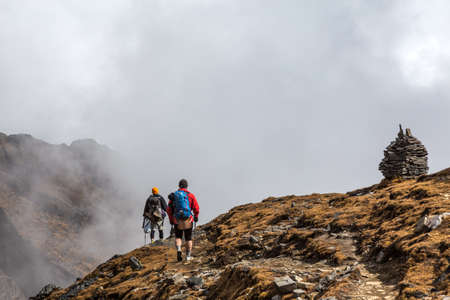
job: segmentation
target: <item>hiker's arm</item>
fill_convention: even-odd
[[[174,219],[173,213],[171,207],[169,206],[167,210],[167,212],[169,219],[171,225],[175,224]]]
[[[145,213],[147,210],[149,202],[149,197],[146,201],[143,213],[143,216],[145,216]]]
[[[198,218],[199,212],[199,206],[196,198],[195,195],[191,194],[190,193],[191,197],[191,206],[194,214],[195,215],[193,216]]]
[[[145,222],[146,217],[145,216],[146,211],[147,211],[149,199],[147,199],[145,205],[143,213],[143,219],[142,228],[144,228]]]
[[[161,206],[164,211],[167,211],[167,205],[165,200],[164,197],[161,196],[160,198],[160,202]]]
[[[172,194],[168,196],[169,200],[169,204],[166,211],[167,211],[168,216],[169,216],[170,223],[173,224],[174,224],[173,215],[173,206],[172,199],[174,198],[170,196],[174,194]]]

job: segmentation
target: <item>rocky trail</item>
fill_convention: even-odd
[[[347,263],[339,266],[330,265],[326,259],[316,262],[304,262],[301,257],[293,257],[281,255],[273,258],[260,258],[240,261],[230,266],[231,268],[256,269],[263,269],[270,266],[268,272],[275,278],[289,277],[284,284],[285,292],[293,292],[288,298],[295,296],[301,299],[327,298],[327,290],[333,285],[337,284],[347,278],[350,278],[346,284],[345,294],[337,298],[342,299],[362,299],[366,300],[377,299],[394,299],[398,293],[395,288],[395,284],[381,281],[379,273],[370,270],[375,269],[373,264],[365,262],[356,252],[357,248],[355,244],[357,241],[352,234],[345,232],[341,234],[325,233],[321,235],[319,239],[338,246],[349,259]],[[170,257],[174,268],[166,270],[174,277],[188,279],[196,275],[206,283],[209,277],[218,276],[223,272],[223,268],[212,269],[208,266],[202,265],[202,259],[197,259],[192,263],[184,263],[182,272],[175,261],[175,257]],[[202,256],[204,243],[196,244],[195,252]],[[183,299],[188,298],[187,294],[181,293],[173,296],[173,299]],[[289,228],[296,224],[285,223],[278,225],[282,228]],[[272,297],[276,299],[282,299],[283,292]],[[250,236],[248,240],[260,240],[260,237]],[[169,242],[167,246],[174,245]],[[202,231],[202,237],[206,235]],[[207,294],[203,297],[208,298]],[[313,228],[321,231],[321,229]]]
[[[123,255],[117,255],[99,266],[92,272],[65,289],[51,287],[34,299],[258,299],[448,299],[449,291],[450,223],[446,213],[450,211],[450,169],[414,180],[385,181],[373,186],[344,194],[315,194],[304,196],[288,196],[280,198],[269,198],[259,203],[238,206],[197,229],[195,236],[194,261],[177,263],[175,250],[171,239],[145,246]],[[429,220],[440,220],[433,226]]]

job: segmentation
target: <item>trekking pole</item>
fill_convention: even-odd
[[[143,221],[142,228],[144,232],[144,245],[145,247],[147,241],[146,238],[145,226],[144,228],[145,224],[145,218],[144,216]]]
[[[196,226],[197,222],[194,222],[193,238],[193,240],[195,240],[195,236]]]

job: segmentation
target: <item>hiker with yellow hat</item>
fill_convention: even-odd
[[[144,233],[146,234],[150,231],[151,244],[154,240],[155,231],[155,227],[157,227],[159,232],[159,239],[162,240],[163,238],[163,227],[164,219],[166,216],[167,205],[165,199],[160,195],[157,187],[152,187],[152,194],[147,198],[143,214],[144,218],[143,225]],[[147,243],[146,238],[145,234],[145,243]]]

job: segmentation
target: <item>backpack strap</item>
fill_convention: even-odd
[[[189,207],[192,211],[191,202],[189,196],[191,193],[189,191],[185,190],[180,190],[186,193],[187,200],[188,200]]]

